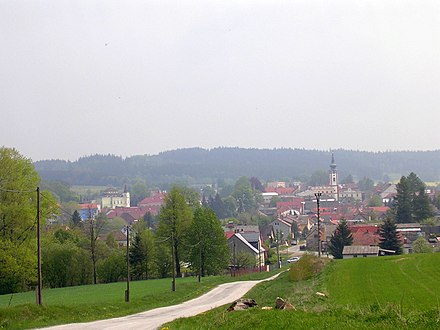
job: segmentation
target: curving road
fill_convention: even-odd
[[[177,305],[169,306],[155,309],[123,317],[97,321],[86,323],[77,323],[43,328],[46,330],[70,330],[74,329],[89,330],[105,329],[114,330],[145,329],[156,329],[161,325],[178,318],[193,316],[209,310],[232,302],[240,298],[253,287],[258,283],[276,278],[278,274],[267,279],[256,281],[241,281],[222,284],[205,294],[199,297]]]

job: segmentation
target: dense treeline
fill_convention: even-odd
[[[133,182],[140,178],[152,184],[167,184],[179,182],[184,184],[207,183],[212,183],[218,180],[231,179],[235,180],[242,176],[254,176],[268,180],[297,179],[306,181],[316,170],[327,170],[330,160],[330,153],[326,151],[298,149],[254,149],[232,148],[217,148],[209,150],[198,148],[191,148],[164,152],[157,155],[146,155],[123,158],[119,156],[109,155],[95,155],[81,158],[76,161],[51,160],[39,161],[34,164],[43,180],[61,181],[77,185],[110,185],[120,186],[128,182]],[[341,179],[349,174],[357,178],[368,177],[378,181],[385,178],[398,179],[402,175],[412,171],[417,172],[423,181],[440,181],[440,168],[434,165],[440,163],[440,150],[430,151],[369,152],[345,150],[341,149],[334,151]]]

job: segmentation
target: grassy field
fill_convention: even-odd
[[[369,304],[375,304],[382,306],[389,304],[398,305],[406,309],[414,308],[421,309],[426,309],[439,306],[440,290],[438,283],[440,272],[440,254],[431,254],[385,257],[378,259],[373,258],[348,260],[343,262],[335,263],[327,272],[326,288],[334,303],[341,306],[357,307]]]
[[[437,279],[440,272],[440,254],[425,254],[375,258],[364,258],[334,261],[318,276],[310,280],[298,282],[289,282],[288,273],[282,274],[277,280],[261,283],[245,296],[256,300],[258,307],[249,310],[236,312],[226,312],[227,305],[192,318],[177,320],[167,325],[171,329],[296,329],[335,329],[339,328],[358,329],[440,329],[440,306],[439,302],[440,290]],[[262,310],[261,307],[266,306],[274,307],[276,297],[283,297],[295,306],[295,311],[270,310]],[[326,297],[316,296],[317,291],[325,293]]]
[[[238,280],[261,279],[274,274],[274,272],[268,273],[258,273],[232,278],[228,276],[215,276],[202,278],[202,282],[198,283],[195,277],[181,278],[176,279],[176,292],[171,292],[171,278],[164,279],[130,282],[130,302],[126,303],[124,299],[126,283],[117,283],[71,287],[65,288],[43,290],[43,306],[36,306],[35,301],[35,292],[30,292],[0,296],[0,329],[26,329],[66,323],[79,322],[116,317],[135,313],[159,307],[176,304],[193,298],[208,291],[217,285],[226,282]]]

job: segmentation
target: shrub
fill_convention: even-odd
[[[289,275],[289,279],[292,281],[298,281],[310,279],[321,271],[325,265],[325,261],[322,259],[312,254],[304,254],[298,261],[290,266]]]

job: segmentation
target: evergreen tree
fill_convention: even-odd
[[[412,214],[412,199],[411,184],[405,176],[402,176],[399,182],[396,187],[397,194],[393,203],[393,207],[395,210],[395,218],[397,223],[409,223],[413,221]]]
[[[363,191],[372,191],[374,187],[374,181],[371,179],[367,177],[363,177],[360,181],[359,179],[358,185],[359,189]]]
[[[153,215],[152,215],[150,211],[148,211],[144,214],[143,219],[146,226],[146,228],[154,228],[155,224],[155,220]]]
[[[422,180],[413,172],[411,172],[407,177],[410,193],[414,196],[416,193],[422,189],[425,189],[426,187]]]
[[[353,240],[351,231],[348,227],[346,219],[342,219],[338,225],[335,231],[331,237],[329,246],[330,252],[334,257],[336,259],[342,259],[343,255],[342,256],[344,246],[348,246],[352,245]]]
[[[137,231],[131,243],[129,250],[129,261],[131,269],[131,276],[135,279],[141,279],[143,274],[144,268],[143,266],[145,261],[145,255],[144,250],[142,246],[142,241],[140,233]]]
[[[406,177],[403,175],[396,187],[397,191],[397,195],[393,203],[393,211],[397,223],[407,223],[415,221],[420,222],[433,216],[434,216],[430,201],[425,192],[426,185],[412,172]]]
[[[218,218],[223,219],[227,217],[227,213],[225,209],[225,205],[221,198],[219,194],[217,193],[214,198],[210,197],[208,205],[215,213]]]
[[[380,227],[379,231],[380,239],[379,247],[383,249],[392,250],[397,254],[402,254],[402,244],[399,236],[397,232],[397,226],[395,222],[391,218],[387,218],[384,222]]]
[[[418,222],[420,222],[429,218],[433,217],[435,214],[431,206],[430,200],[429,199],[425,192],[425,188],[421,187],[416,195],[414,196],[413,201],[413,212],[414,220]]]
[[[81,220],[82,220],[80,215],[78,211],[76,210],[75,210],[72,216],[72,221],[73,227],[78,227],[81,222]]]

